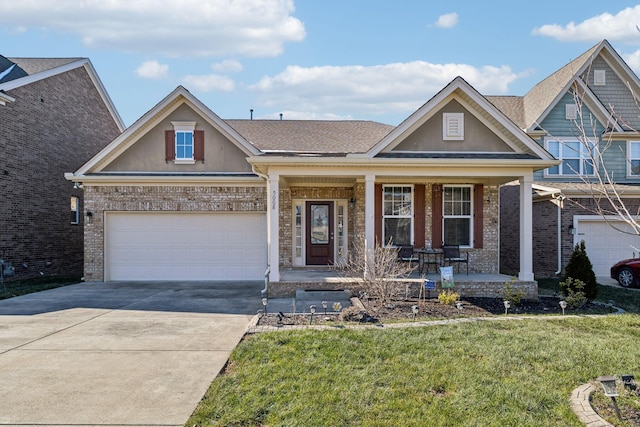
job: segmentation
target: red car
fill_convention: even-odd
[[[640,258],[633,258],[620,261],[613,265],[610,270],[610,277],[618,281],[621,286],[626,287],[636,287],[638,284],[638,277],[640,277]]]

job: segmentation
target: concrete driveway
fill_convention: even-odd
[[[0,425],[167,426],[183,426],[213,380],[224,366],[232,349],[237,345],[256,310],[262,307],[260,300],[261,283],[174,282],[110,283],[79,284],[0,301]]]

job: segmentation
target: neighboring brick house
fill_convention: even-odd
[[[79,167],[123,131],[124,125],[89,60],[84,58],[6,58],[0,55],[0,147],[2,154],[0,167],[0,258],[14,265],[17,278],[45,275],[64,275],[81,277],[83,271],[83,238],[82,191],[64,178],[64,173]]]
[[[595,180],[593,167],[586,149],[586,140],[603,153],[600,173],[607,169],[615,184],[615,188],[630,211],[637,214],[640,204],[640,137],[640,108],[634,95],[640,94],[640,80],[605,39],[539,83],[522,97],[486,97],[541,146],[563,162],[559,165],[534,172],[533,229],[533,245],[534,273],[539,277],[549,277],[563,273],[575,245],[584,239],[587,252],[597,276],[608,276],[611,265],[620,260],[640,254],[640,237],[614,215],[603,216],[598,212],[596,198],[588,182]],[[519,241],[509,238],[518,228],[519,191],[517,183],[501,188],[501,271],[507,273],[518,272]],[[612,225],[630,233],[616,231]],[[603,207],[609,211],[609,205],[604,202]]]
[[[396,127],[368,121],[223,120],[184,88],[180,86],[75,172],[67,174],[67,179],[84,185],[86,214],[93,220],[85,226],[85,280],[263,280],[266,268],[271,284],[280,282],[282,271],[292,268],[314,268],[344,262],[357,236],[364,236],[369,247],[393,239],[393,244],[440,248],[443,241],[458,244],[469,256],[471,273],[499,273],[499,185],[515,180],[522,181],[523,207],[519,236],[523,249],[518,269],[520,281],[533,281],[531,245],[531,184],[534,171],[559,163],[459,76]],[[491,296],[502,290],[504,282],[496,283]]]

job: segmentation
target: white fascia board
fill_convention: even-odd
[[[15,102],[15,98],[12,97],[6,94],[7,93],[0,92],[0,105],[5,105],[10,102]]]
[[[120,131],[121,132],[125,130],[126,126],[123,121],[108,93],[97,73],[90,60],[86,58],[84,66],[91,79],[98,91],[102,99],[117,125]]]
[[[65,173],[65,178],[70,181],[80,183],[84,185],[96,185],[100,186],[119,185],[143,185],[147,186],[180,185],[204,185],[209,186],[228,185],[251,186],[261,186],[265,185],[265,180],[257,176],[235,176],[231,175],[223,176],[203,176],[175,175],[177,176],[159,175],[78,175]]]
[[[200,112],[202,117],[228,137],[232,142],[236,139],[236,145],[249,155],[258,155],[262,153],[252,146],[240,135],[183,87],[179,86],[169,94],[92,158],[76,171],[77,176],[99,171],[110,163],[109,159],[115,158],[137,141],[138,134],[157,125],[181,105],[180,98],[184,98],[183,102]]]
[[[77,68],[84,67],[108,109],[120,131],[125,130],[125,125],[115,107],[105,88],[88,58],[84,58],[77,61],[74,61],[67,64],[37,73],[16,79],[0,84],[0,90],[10,90],[24,86],[54,76],[73,70]]]

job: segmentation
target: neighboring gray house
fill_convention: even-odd
[[[636,75],[607,41],[603,40],[543,80],[523,96],[486,97],[541,146],[563,162],[559,165],[534,172],[533,229],[533,269],[536,276],[547,277],[562,273],[576,244],[583,240],[597,276],[608,276],[611,265],[620,260],[640,255],[640,237],[615,230],[611,224],[630,232],[629,226],[614,216],[603,217],[596,213],[594,196],[583,179],[594,179],[594,170],[585,148],[585,139],[602,150],[608,142],[612,145],[602,155],[606,170],[610,172],[616,187],[630,211],[637,213],[640,206],[640,110],[634,95],[640,94],[640,81]],[[517,185],[507,185],[501,189],[501,272],[512,273],[519,271],[519,241],[510,237],[519,226],[519,190]],[[586,138],[580,136],[580,128],[584,128]],[[574,96],[575,91],[579,93],[579,103]],[[584,126],[575,126],[582,118]]]
[[[14,265],[17,278],[45,275],[57,275],[82,276],[83,240],[82,190],[65,180],[64,172],[78,168],[124,130],[123,123],[89,60],[85,58],[7,58],[0,56],[0,196],[0,258]]]

